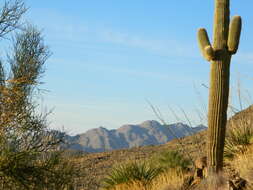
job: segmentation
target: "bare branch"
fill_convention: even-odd
[[[22,24],[20,21],[22,17],[27,10],[22,0],[14,0],[12,1],[6,1],[0,11],[0,38],[2,38],[9,33],[18,28],[21,28]]]

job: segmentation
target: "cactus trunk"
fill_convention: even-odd
[[[211,67],[210,80],[209,102],[208,117],[208,172],[218,172],[222,169],[223,163],[223,156],[225,137],[226,126],[227,114],[228,99],[229,91],[229,76],[230,56],[225,56],[227,57],[221,60],[212,61]]]
[[[215,5],[214,27],[213,36],[214,41],[213,44],[213,48],[216,53],[216,59],[211,61],[210,84],[209,98],[208,119],[208,172],[217,172],[222,169],[223,163],[223,154],[225,138],[225,131],[227,116],[227,112],[229,89],[229,80],[230,58],[231,57],[226,48],[227,44],[229,25],[229,0],[216,0]]]
[[[207,33],[205,29],[200,29],[198,33],[198,37],[200,48],[204,57],[211,62],[210,81],[208,116],[208,174],[217,173],[222,170],[223,164],[223,157],[225,138],[226,125],[227,117],[227,113],[229,90],[230,63],[232,54],[236,53],[238,47],[240,35],[241,27],[241,18],[238,16],[234,17],[229,27],[229,18],[230,14],[229,7],[229,0],[215,0],[214,30],[213,31],[213,44],[211,45],[209,41]]]

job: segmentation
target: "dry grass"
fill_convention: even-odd
[[[124,184],[120,184],[111,189],[112,190],[147,190],[146,186],[145,186],[140,182],[136,181],[132,181],[134,182]]]
[[[148,186],[143,184],[143,183],[137,181],[133,181],[129,183],[121,184],[118,185],[111,189],[112,190],[178,190],[182,184],[184,175],[182,172],[179,172],[175,170],[170,170],[161,174],[151,181],[151,182]]]
[[[184,174],[175,170],[170,170],[164,173],[163,173],[156,178],[155,178],[151,184],[151,188],[147,190],[175,190],[179,189],[182,184],[183,184]]]
[[[237,156],[231,163],[232,167],[239,173],[242,178],[246,179],[248,183],[247,185],[249,190],[252,190],[253,188],[253,160],[253,144],[248,150],[248,151],[243,154]]]

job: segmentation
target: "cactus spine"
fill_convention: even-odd
[[[229,89],[230,63],[232,54],[235,54],[238,48],[241,29],[241,17],[237,16],[233,17],[232,21],[229,20],[230,12],[229,10],[230,0],[215,0],[215,11],[214,20],[213,39],[213,43],[211,46],[206,30],[202,28],[198,30],[198,39],[200,48],[203,55],[205,59],[211,62],[210,81],[209,99],[208,112],[208,174],[217,173],[222,170],[223,164],[223,157],[225,137],[226,126],[227,116],[227,112]]]

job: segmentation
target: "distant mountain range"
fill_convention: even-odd
[[[188,136],[198,132],[206,129],[205,125],[200,125],[192,128],[187,125],[182,123],[178,123],[167,125],[163,125],[156,121],[152,120],[149,120],[137,125],[124,125],[119,128],[115,130],[109,130],[103,127],[101,127],[89,130],[85,133],[74,136],[66,136],[67,142],[70,144],[69,149],[76,150],[88,152],[99,152],[112,150],[117,149],[129,148],[142,146],[149,145],[154,145],[163,144],[173,139]]]

